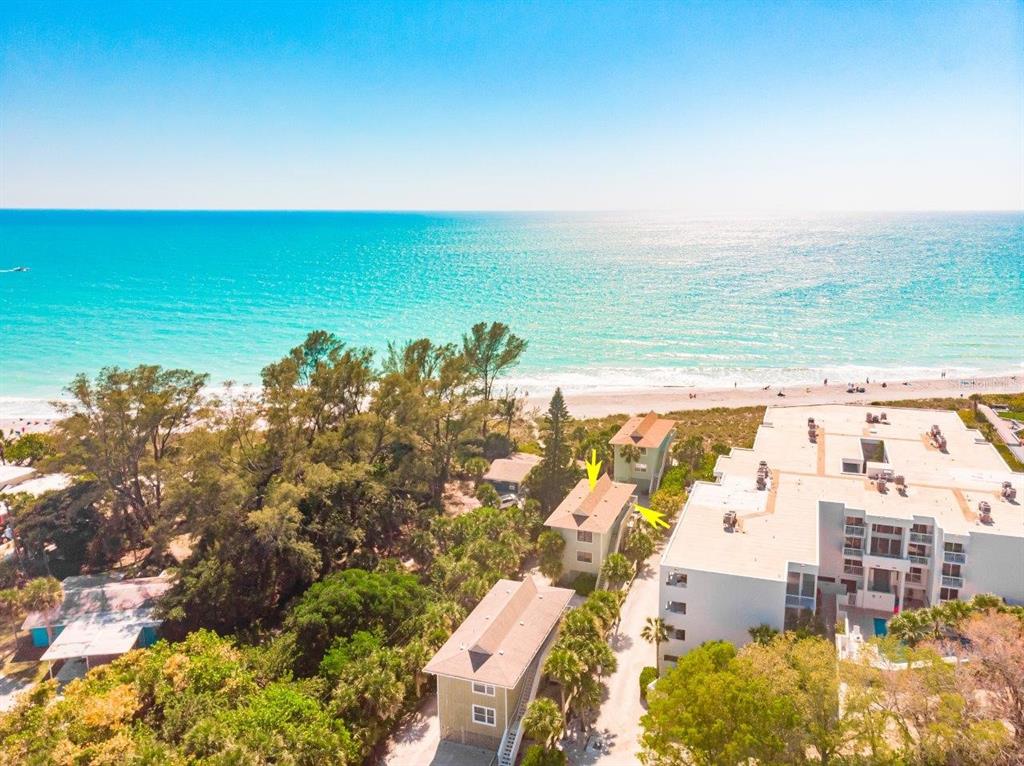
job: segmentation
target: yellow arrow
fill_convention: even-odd
[[[670,526],[664,519],[664,514],[655,510],[637,505],[635,505],[636,510],[640,512],[644,519],[649,522],[652,526],[656,528],[659,526],[666,528]]]
[[[592,491],[596,484],[602,463],[596,459],[596,449],[592,449],[591,459],[585,462],[589,483],[589,487]]]

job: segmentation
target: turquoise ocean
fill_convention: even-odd
[[[15,211],[0,211],[0,416],[40,415],[77,372],[94,373],[105,365],[163,364],[207,371],[215,385],[225,380],[256,383],[262,365],[282,356],[312,329],[328,329],[353,344],[383,348],[386,342],[422,337],[455,341],[475,321],[504,320],[531,344],[512,382],[537,395],[560,385],[573,390],[703,385],[744,386],[871,378],[923,378],[950,375],[1019,374],[1024,366],[1024,213],[958,214],[819,215],[788,218],[696,218],[655,214],[537,214]]]

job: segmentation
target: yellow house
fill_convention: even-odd
[[[519,721],[536,692],[541,674],[539,669],[554,638],[559,621],[573,594],[569,589],[538,585],[529,577],[522,581],[499,580],[425,667],[425,672],[436,675],[441,739],[496,751],[500,763],[512,763],[522,735]]]
[[[581,480],[545,521],[546,526],[559,532],[565,541],[563,553],[563,573],[570,576],[586,573],[598,575],[607,555],[615,550],[623,520],[636,501],[636,485],[614,481],[605,473],[597,481],[592,491],[588,479]]]
[[[644,416],[636,416],[629,419],[610,441],[615,454],[613,472],[615,480],[632,482],[649,495],[656,491],[666,468],[671,445],[674,438],[675,420],[659,418],[653,411]]]

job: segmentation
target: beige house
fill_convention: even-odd
[[[541,675],[539,669],[552,642],[560,619],[574,592],[568,589],[537,585],[530,577],[523,581],[499,580],[425,667],[425,672],[436,675],[437,681],[440,733],[441,739],[497,751],[501,763],[512,762],[522,736],[519,722],[536,690]]]
[[[523,484],[534,467],[539,464],[541,457],[525,453],[516,453],[508,458],[502,458],[494,460],[482,478],[484,482],[491,484],[500,495],[507,494],[520,495]]]
[[[605,473],[597,481],[592,491],[588,479],[581,480],[545,521],[546,526],[556,530],[563,536],[565,543],[563,554],[563,572],[569,576],[587,573],[598,575],[607,555],[615,551],[623,520],[636,501],[636,484],[615,482]]]
[[[670,449],[674,436],[675,420],[659,418],[653,411],[644,416],[636,416],[629,419],[610,441],[615,453],[613,472],[615,480],[635,483],[643,493],[652,494],[656,491],[667,465]],[[636,455],[630,458],[626,453],[626,447],[636,447]]]

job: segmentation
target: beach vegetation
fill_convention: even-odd
[[[29,466],[33,466],[56,454],[56,450],[53,437],[46,433],[28,433],[6,442],[1,446],[0,453],[6,462]]]
[[[549,529],[540,533],[537,542],[537,551],[540,571],[553,582],[557,582],[561,576],[563,568],[563,554],[565,546],[564,537],[557,531]]]
[[[494,384],[497,377],[517,365],[527,346],[527,341],[513,334],[508,326],[500,322],[479,322],[462,338],[462,352],[468,367],[475,380],[475,390],[480,396],[484,411],[481,418],[482,434],[486,436],[492,415],[499,414],[494,407]],[[502,417],[509,432],[514,415],[510,416],[508,412],[509,403],[506,398]]]

